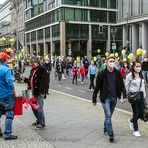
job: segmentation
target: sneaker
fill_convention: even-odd
[[[42,126],[41,124],[38,124],[35,129],[37,130],[38,129],[42,129],[46,126]]]
[[[105,135],[108,135],[108,133],[106,129],[103,129]]]
[[[89,91],[93,92],[95,90],[92,89]]]
[[[37,126],[39,123],[37,121],[33,123],[32,122],[31,126]]]
[[[112,134],[113,135],[109,135],[109,138],[110,142],[114,142],[114,135]]]
[[[133,124],[129,118],[128,121],[130,125],[130,129],[133,130],[134,130],[133,125]]]
[[[18,138],[18,136],[14,135],[9,136],[11,137],[5,137],[4,140],[14,140]]]
[[[134,131],[133,134],[134,136],[139,137],[142,135],[138,132],[140,131]]]
[[[81,82],[81,84],[84,84],[84,82]]]

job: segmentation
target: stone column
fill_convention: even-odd
[[[93,26],[89,25],[89,38],[87,44],[87,57],[90,61],[92,57],[92,27]]]
[[[38,56],[40,51],[39,50],[38,37],[38,32],[36,30],[36,55]]]
[[[55,48],[52,38],[52,25],[50,28],[50,46],[51,58],[53,57],[53,53],[55,49]]]
[[[31,31],[30,34],[30,56],[34,55],[33,54],[33,51],[31,38]]]
[[[136,51],[139,47],[139,25],[132,25],[132,50],[135,55]]]
[[[65,29],[66,26],[64,21],[61,21],[60,24],[60,55],[65,57],[66,55],[66,33],[65,31],[66,27]]]
[[[108,34],[107,47],[107,51],[110,52],[111,46],[111,37],[110,26],[108,26]]]
[[[45,54],[48,55],[48,46],[46,42],[45,29],[44,27],[43,32],[43,44],[44,56]]]
[[[148,24],[146,23],[142,23],[142,49],[144,49],[148,51]]]

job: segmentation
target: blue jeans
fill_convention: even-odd
[[[111,118],[114,111],[115,107],[117,103],[117,98],[107,98],[103,104],[102,102],[102,106],[104,110],[105,116],[104,126],[104,130],[106,130],[109,135],[114,135],[112,124]]]
[[[43,107],[44,105],[44,96],[41,96],[41,95],[37,97],[37,103],[39,106],[40,107],[36,110],[32,108],[34,114],[37,120],[37,122],[43,126],[45,126],[45,119]]]
[[[0,99],[0,119],[4,110],[6,115],[5,124],[4,137],[10,137],[12,132],[12,126],[14,115],[14,109],[13,111],[14,107],[14,96],[13,95],[9,96],[6,98],[4,98]]]

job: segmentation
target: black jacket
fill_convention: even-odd
[[[96,85],[93,95],[92,99],[93,103],[96,103],[97,101],[97,95],[100,90],[100,99],[102,103],[106,100],[104,99],[107,99],[108,95],[107,97],[107,92],[106,88],[108,87],[106,87],[107,81],[107,69],[106,69],[103,71],[98,73],[96,80]],[[122,91],[123,93],[123,97],[126,98],[126,91],[125,87],[120,71],[119,71],[116,69],[115,68],[116,78],[117,78],[116,83],[117,96],[120,100],[121,96]]]
[[[41,94],[45,94],[45,90],[46,86],[45,83],[46,79],[45,74],[46,76],[46,71],[44,67],[40,65],[37,69],[33,77],[33,95],[36,97],[40,95]],[[28,89],[31,89],[31,85],[30,84],[32,75],[33,75],[34,70],[31,70],[30,74],[29,79],[25,78],[24,82],[27,83],[28,83]]]

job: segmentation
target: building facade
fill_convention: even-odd
[[[11,19],[10,8],[10,4],[9,0],[7,0],[1,5],[0,6],[0,39],[3,37],[6,38],[6,41],[4,41],[0,40],[0,45],[0,49],[7,47],[10,47],[11,46],[11,42],[10,44],[9,40],[11,37]]]
[[[116,23],[116,15],[117,11],[116,6],[116,0],[55,0],[24,0],[25,10],[25,42],[26,52],[29,54],[41,55],[43,57],[44,53],[52,55],[59,55],[63,56],[72,55],[74,56],[79,55],[87,55],[90,59],[92,55],[96,55],[99,48],[103,52],[109,51],[113,42],[116,42],[118,48],[122,46],[122,28],[115,29]]]
[[[119,25],[123,27],[123,47],[125,47],[129,46],[130,50],[131,50],[134,52],[139,48],[140,48],[148,50],[148,0],[118,0],[117,2],[118,10],[117,21],[117,25]]]
[[[18,13],[14,6],[13,2],[11,2],[11,9],[10,7],[11,15],[11,31],[14,39],[15,38],[16,40],[16,30],[17,22],[18,20],[18,38],[20,42],[23,47],[25,46],[24,39],[24,0],[19,0],[18,6],[17,10],[18,8]],[[18,16],[17,19],[17,21],[16,20],[16,16]],[[16,14],[17,13],[19,14]]]

